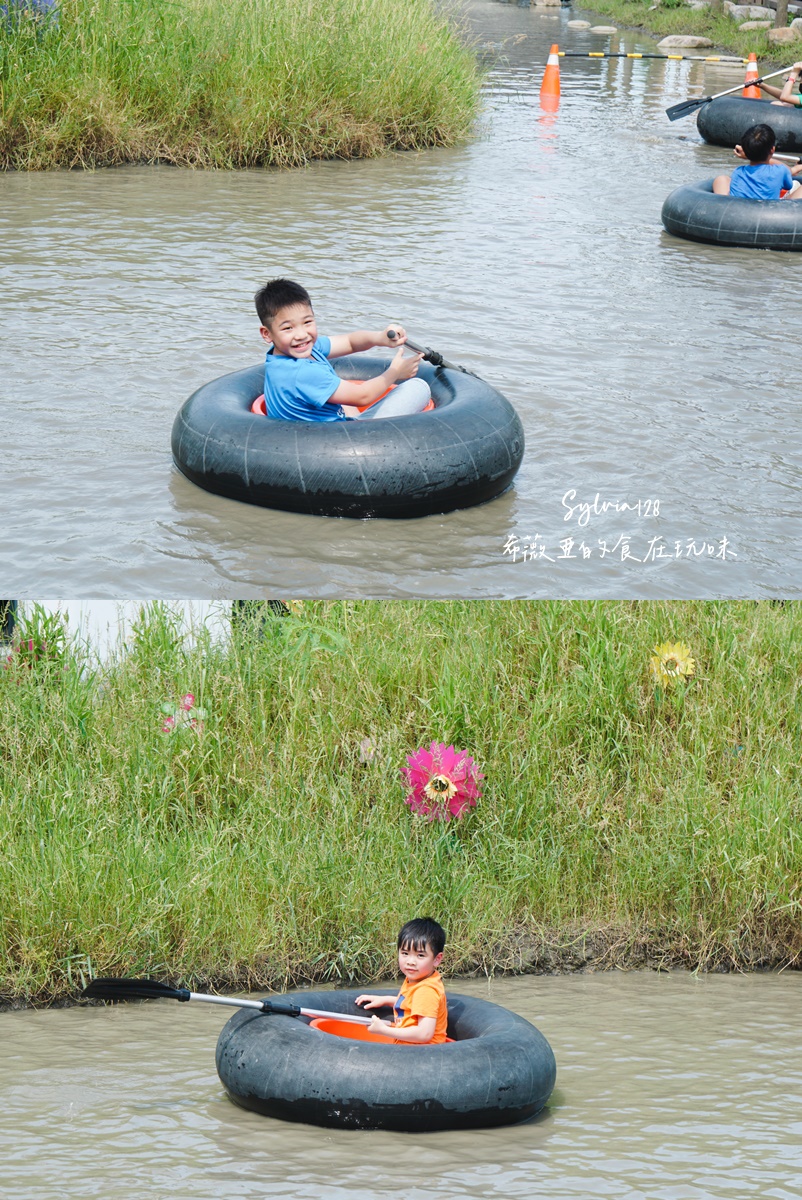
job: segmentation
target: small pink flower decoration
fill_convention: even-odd
[[[161,705],[161,711],[164,716],[161,727],[161,732],[172,733],[182,728],[186,728],[201,731],[208,711],[195,705],[195,698],[193,693],[187,693],[180,697],[178,704],[167,702]]]
[[[29,638],[27,641],[21,642],[9,653],[6,659],[6,667],[10,667],[15,664],[20,664],[29,667],[41,657],[46,656],[47,646],[46,641],[42,641],[40,650],[35,649],[34,638]]]
[[[464,751],[456,751],[453,746],[432,742],[428,750],[420,748],[406,759],[409,765],[401,770],[412,790],[405,802],[414,812],[427,817],[431,821],[436,819],[446,821],[464,816],[482,794],[477,783],[485,776],[476,769],[475,761]]]

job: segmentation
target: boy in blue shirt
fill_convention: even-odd
[[[758,124],[748,129],[743,135],[742,144],[735,147],[736,156],[748,159],[748,165],[736,168],[731,177],[726,175],[717,176],[713,183],[713,190],[715,194],[760,200],[794,199],[802,198],[802,185],[794,181],[788,166],[772,159],[776,146],[775,132],[768,124]]]
[[[309,296],[304,288],[290,280],[276,279],[268,282],[255,296],[261,338],[272,346],[265,359],[265,407],[268,417],[314,422],[401,416],[422,411],[430,401],[430,390],[426,382],[415,378],[422,357],[421,353],[406,358],[402,350],[407,335],[401,326],[389,326],[383,331],[360,330],[331,338],[319,336]],[[380,376],[364,381],[344,381],[337,376],[329,360],[382,345],[399,347],[390,365]]]

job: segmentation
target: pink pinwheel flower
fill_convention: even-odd
[[[431,821],[436,819],[446,821],[464,816],[482,794],[477,783],[485,776],[477,770],[474,760],[464,751],[456,751],[453,746],[432,742],[428,750],[421,748],[407,758],[408,766],[401,769],[412,791],[405,801],[413,812],[426,816]]]
[[[47,642],[43,639],[38,647],[32,637],[24,641],[20,642],[7,657],[5,664],[9,667],[16,665],[23,666],[30,668],[36,663],[47,658]]]
[[[190,729],[200,733],[204,728],[204,720],[208,714],[206,709],[196,706],[194,694],[188,693],[181,696],[178,703],[165,702],[160,706],[163,716],[161,731],[165,733],[177,733],[183,729]]]

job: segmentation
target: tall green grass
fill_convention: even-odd
[[[385,151],[450,144],[467,133],[477,109],[479,78],[476,62],[449,19],[428,0],[235,0],[61,0],[59,25],[24,19],[11,23],[0,21],[0,164],[6,168],[35,169],[157,161],[202,167],[295,166],[320,158],[351,158]]]
[[[229,987],[375,978],[393,970],[393,938],[403,919],[428,912],[448,929],[447,971],[648,963],[745,967],[798,962],[802,944],[800,604],[673,602],[657,603],[471,603],[309,602],[292,617],[241,631],[228,643],[186,642],[169,610],[157,604],[144,610],[129,652],[104,669],[88,667],[72,648],[0,671],[0,993],[8,999],[65,996],[89,973],[147,973]],[[408,753],[435,739],[469,750],[486,774],[478,807],[462,821],[433,825],[409,812],[399,771]],[[682,639],[691,646],[698,672],[684,688],[657,692],[647,664],[655,642]],[[189,691],[209,714],[204,729],[162,733],[160,705]],[[373,761],[363,762],[359,744],[367,737],[377,746]]]

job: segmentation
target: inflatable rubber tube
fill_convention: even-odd
[[[712,190],[713,179],[679,187],[668,196],[663,205],[661,218],[666,231],[679,237],[722,245],[769,249],[802,251],[802,200],[761,201],[714,194]]]
[[[216,1053],[217,1071],[227,1092],[238,1105],[272,1117],[321,1125],[366,1129],[377,1128],[411,1132],[506,1125],[527,1119],[543,1108],[553,1088],[557,1072],[553,1052],[543,1035],[525,1019],[489,1001],[448,993],[448,1033],[454,1044],[415,1046],[350,1040],[315,1029],[305,1019],[238,1011],[220,1032]],[[360,989],[290,995],[290,1002],[340,1013],[361,1013],[354,1003]]]
[[[776,137],[776,149],[781,152],[792,151],[802,151],[802,108],[789,105],[773,105],[769,100],[759,100],[727,95],[702,106],[697,115],[697,127],[705,142],[731,148],[740,143],[746,130],[759,123],[766,123],[774,130]]]
[[[317,423],[278,420],[253,414],[250,408],[263,389],[263,364],[222,377],[201,387],[185,403],[175,418],[172,433],[172,453],[177,466],[188,479],[211,492],[261,506],[317,515],[404,518],[439,513],[483,503],[508,489],[524,456],[524,433],[519,417],[505,397],[475,376],[422,363],[418,375],[430,384],[435,411],[395,418]],[[363,380],[383,372],[390,360],[360,357],[338,358],[334,364],[342,379]]]

